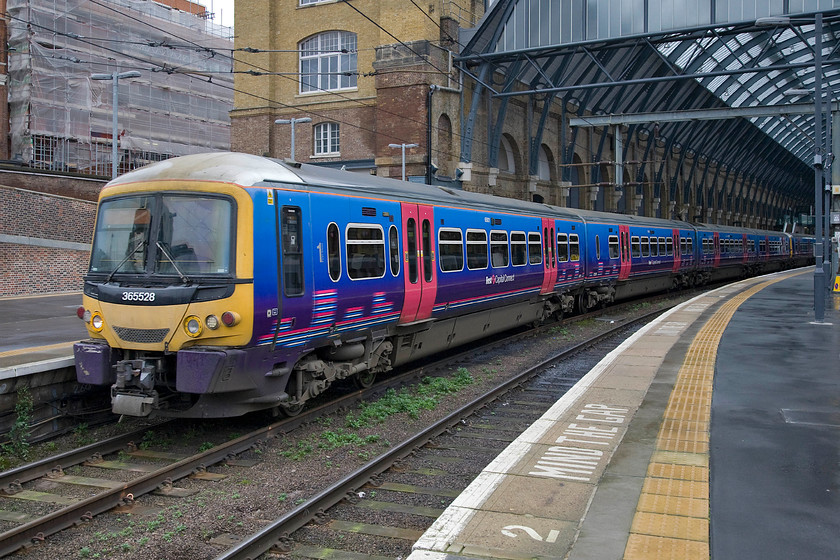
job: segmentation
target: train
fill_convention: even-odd
[[[506,330],[596,308],[645,294],[800,266],[813,262],[813,238],[787,233],[582,210],[408,182],[241,153],[219,152],[176,157],[140,168],[113,179],[100,194],[79,315],[90,337],[73,345],[77,377],[80,384],[110,387],[112,412],[120,415],[206,418],[236,416],[262,409],[291,416],[337,381],[347,379],[362,388],[370,386],[377,375],[398,366]]]

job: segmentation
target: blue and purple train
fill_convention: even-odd
[[[238,153],[209,153],[175,158],[144,167],[113,180],[101,193],[80,315],[91,337],[74,345],[78,382],[111,387],[112,411],[133,416],[226,417],[266,408],[293,414],[337,380],[351,378],[362,388],[371,384],[377,372],[511,328],[653,292],[807,264],[813,253],[813,239],[782,233],[577,210],[398,181]]]

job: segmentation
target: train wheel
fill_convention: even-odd
[[[293,417],[298,415],[303,409],[303,403],[299,402],[293,403],[284,403],[280,405],[280,409],[285,416],[289,417]]]
[[[364,389],[368,388],[374,384],[376,376],[376,373],[369,370],[365,370],[354,375],[353,377],[353,381],[356,387],[360,389]]]

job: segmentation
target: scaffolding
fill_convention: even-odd
[[[191,153],[230,150],[230,111],[233,105],[232,30],[201,17],[149,0],[8,0],[10,141],[12,158],[32,167],[104,175],[110,175],[113,107],[113,81],[92,80],[91,74],[139,70],[141,77],[118,80],[118,140],[120,173],[158,160]]]

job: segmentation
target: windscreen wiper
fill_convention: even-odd
[[[157,248],[164,254],[179,275],[181,279],[182,283],[186,284],[190,282],[189,278],[180,270],[172,257],[166,248],[165,248],[159,240],[156,244]]]
[[[106,279],[105,283],[109,283],[118,270],[131,258],[146,244],[146,240],[141,240],[130,253],[128,253],[125,257],[113,270]]]

